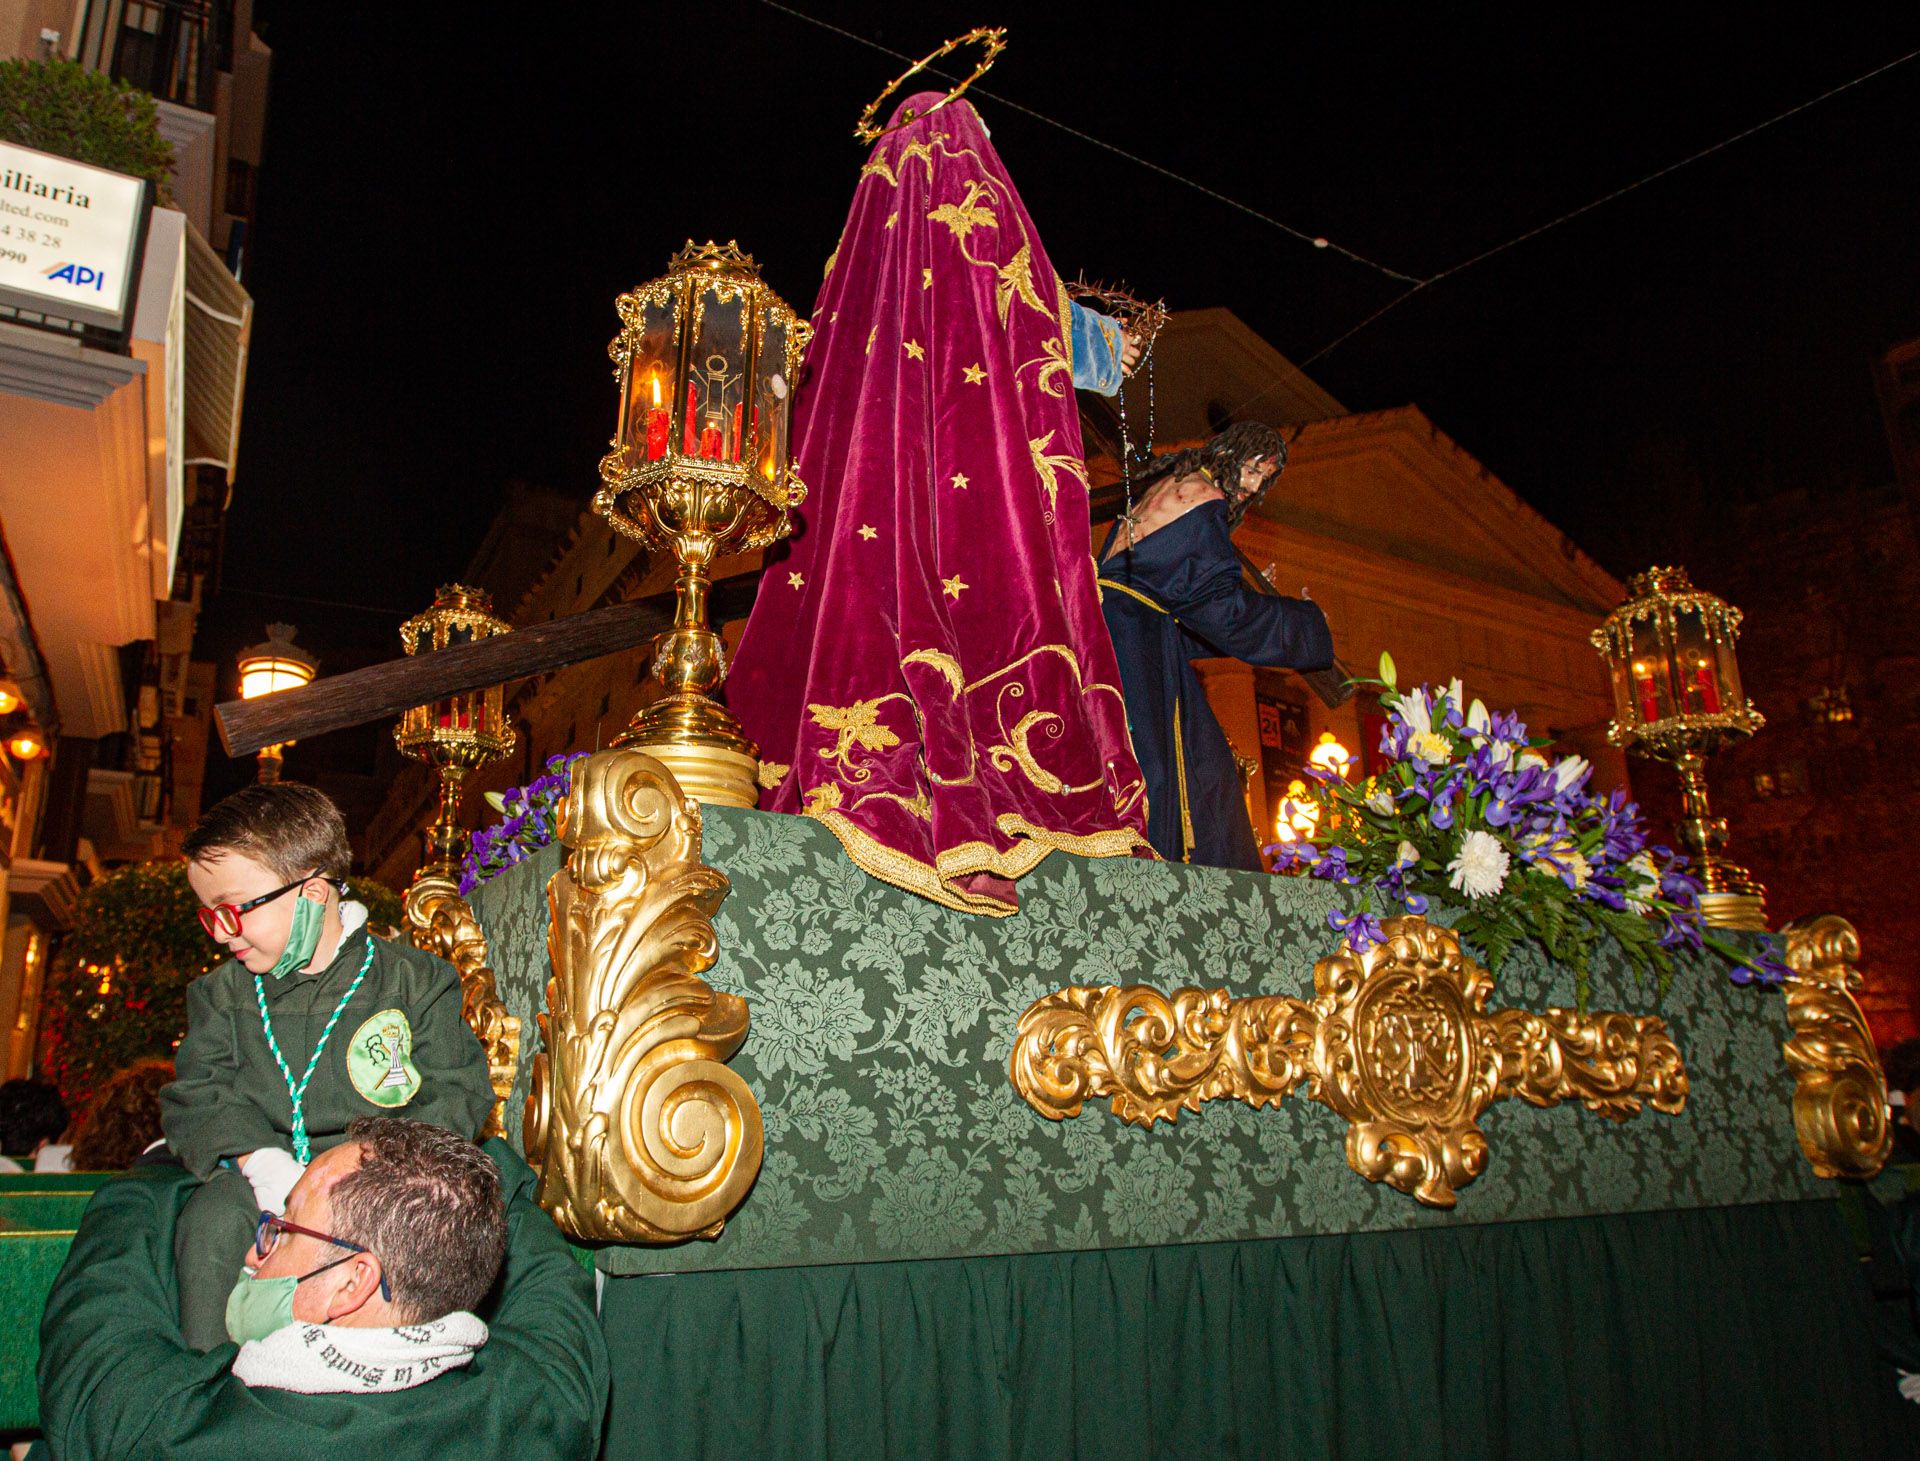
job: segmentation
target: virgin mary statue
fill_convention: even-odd
[[[729,702],[762,750],[763,807],[820,819],[869,874],[956,909],[1003,916],[1017,910],[1014,882],[1056,848],[1091,856],[1149,855],[1142,774],[1129,743],[1119,676],[1096,590],[1074,376],[1075,312],[1007,173],[972,105],[932,93],[909,97],[868,156],[813,314],[815,331],[796,405],[796,465],[811,489],[786,558],[769,563],[729,680]]]

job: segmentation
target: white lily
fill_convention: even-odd
[[[1491,730],[1491,717],[1483,701],[1476,697],[1467,711],[1466,724],[1468,729],[1484,735]]]
[[[1411,867],[1417,865],[1420,859],[1419,849],[1409,841],[1403,839],[1399,844],[1396,854],[1395,867]]]
[[[1577,783],[1591,768],[1590,761],[1576,754],[1560,759],[1553,767],[1556,794],[1563,792]]]

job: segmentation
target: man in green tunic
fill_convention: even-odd
[[[289,1199],[287,1216],[246,1242],[252,1271],[234,1285],[228,1311],[243,1343],[198,1354],[184,1343],[174,1317],[173,1229],[194,1183],[177,1168],[149,1167],[103,1185],[89,1206],[44,1311],[39,1376],[43,1445],[32,1454],[68,1461],[146,1457],[327,1456],[389,1458],[581,1458],[596,1454],[608,1386],[607,1354],[594,1310],[593,1281],[535,1199],[535,1176],[501,1140],[484,1148],[402,1117],[358,1120],[342,1143],[316,1159]]]
[[[183,1331],[190,1346],[207,1350],[226,1339],[222,1313],[245,1241],[260,1210],[279,1213],[308,1161],[339,1143],[353,1118],[397,1110],[470,1139],[477,1136],[494,1099],[483,1050],[463,1018],[459,975],[452,965],[407,945],[370,936],[364,906],[342,899],[350,856],[341,814],[323,793],[295,782],[251,786],[214,806],[187,839],[188,875],[207,931],[234,956],[188,987],[188,1030],[176,1054],[177,1079],[162,1092],[163,1125],[169,1146],[190,1172],[204,1180],[177,1224],[176,1246]]]

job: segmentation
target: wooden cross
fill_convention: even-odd
[[[398,715],[413,707],[618,653],[646,644],[672,624],[675,594],[667,592],[530,626],[476,642],[385,662],[256,699],[223,702],[214,709],[224,750],[233,758],[251,754],[268,745],[307,738]],[[710,620],[716,627],[750,612],[761,576],[760,568],[716,582],[709,599]],[[1116,517],[1122,508],[1123,484],[1094,488],[1089,503],[1095,523]],[[1344,671],[1328,671],[1303,677],[1330,706],[1352,694],[1342,685]],[[1252,574],[1264,592],[1272,589]]]

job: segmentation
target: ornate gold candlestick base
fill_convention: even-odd
[[[683,791],[703,803],[753,808],[758,797],[758,751],[726,708],[702,694],[685,691],[668,695],[644,709],[612,743],[615,748],[642,751],[669,767]]]

